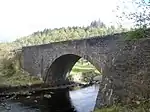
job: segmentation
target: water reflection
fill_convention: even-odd
[[[49,99],[44,97],[43,93],[38,93],[34,94],[34,97],[18,97],[20,98],[12,101],[6,102],[6,105],[0,105],[0,112],[90,112],[94,107],[97,94],[98,88],[95,88],[93,85],[92,87],[88,87],[84,89],[73,91],[70,92],[66,89],[62,89],[55,91],[53,91],[53,93],[50,92],[52,96]]]

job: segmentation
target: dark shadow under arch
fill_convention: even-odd
[[[81,58],[83,58],[79,56],[74,54],[66,54],[64,55],[63,55],[59,57],[51,64],[46,73],[46,76],[44,81],[47,83],[49,83],[53,85],[59,85],[64,84],[69,82],[66,78],[67,73],[71,73],[70,72],[77,61]],[[91,63],[91,61],[83,57],[85,59],[90,62],[90,63],[95,66],[93,63]]]

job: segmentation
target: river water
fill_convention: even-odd
[[[38,94],[31,97],[26,96],[22,97],[18,97],[18,98],[13,100],[2,102],[0,102],[0,112],[89,112],[93,111],[95,105],[99,87],[95,85],[88,87],[79,90],[69,91],[67,90],[69,89],[63,89],[52,91],[50,92],[51,96],[51,98],[45,98],[43,94]]]

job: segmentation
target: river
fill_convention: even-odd
[[[23,97],[19,97],[13,100],[2,102],[0,102],[0,112],[89,112],[93,111],[95,105],[99,87],[95,85],[81,89],[72,91],[68,91],[68,89],[63,89],[52,91],[50,92],[51,96],[51,98],[45,98],[43,94],[39,94],[32,96],[28,97],[28,96]]]

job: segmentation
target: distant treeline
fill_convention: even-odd
[[[52,42],[64,41],[65,40],[79,39],[91,37],[96,36],[100,36],[110,34],[114,34],[112,33],[127,31],[127,29],[123,28],[121,25],[116,28],[113,26],[107,27],[104,23],[99,20],[97,21],[92,21],[90,25],[86,27],[71,27],[63,28],[47,29],[42,30],[44,31],[39,31],[35,32],[32,34],[28,36],[20,38],[13,42],[14,45],[18,47],[26,46],[31,45],[35,45],[44,44]]]

